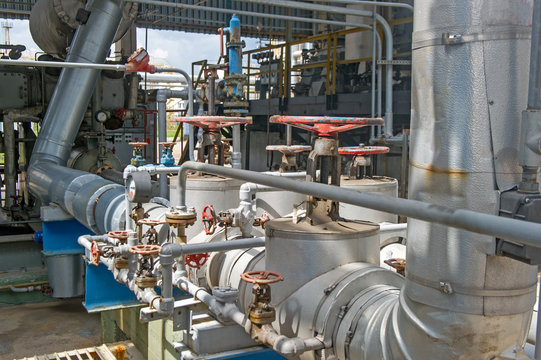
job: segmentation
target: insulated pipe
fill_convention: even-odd
[[[31,191],[45,204],[54,201],[83,224],[97,233],[107,231],[103,218],[107,214],[112,215],[107,211],[112,203],[114,206],[119,195],[123,196],[123,187],[107,181],[96,175],[65,168],[73,144],[94,89],[100,70],[95,69],[65,68],[62,72],[44,118],[42,127],[35,144],[28,173],[28,184]],[[86,7],[90,14],[87,23],[78,27],[72,42],[67,62],[95,63],[100,64],[104,62],[122,17],[122,1],[95,0]]]
[[[195,162],[186,162],[180,168],[178,175],[179,205],[186,206],[186,181],[189,170],[193,170],[256,183],[281,189],[319,197],[386,212],[466,230],[476,233],[499,237],[535,247],[541,247],[541,224],[507,218],[461,209],[452,209],[444,206],[431,204],[415,200],[403,199],[372,193],[365,193],[320,183],[310,182],[301,182],[289,179],[266,175],[251,171]]]
[[[172,72],[181,74],[185,78],[188,88],[188,103],[187,116],[193,116],[194,98],[193,91],[193,87],[191,78],[188,73],[181,69],[177,68],[171,68],[155,67],[154,73]],[[195,161],[194,150],[195,146],[194,141],[194,135],[193,126],[189,124],[189,139],[188,143],[189,149],[189,157],[190,161]],[[201,7],[195,6],[199,10],[203,9]],[[183,5],[179,8],[184,8],[185,6]],[[132,1],[138,3],[141,1]],[[180,3],[175,5],[181,5]],[[159,5],[166,4],[164,3]]]
[[[254,238],[250,238],[230,240],[210,243],[195,243],[187,244],[167,243],[163,245],[160,255],[169,256],[173,256],[173,258],[177,258],[186,255],[213,252],[220,252],[241,249],[246,249],[265,246],[265,237],[256,237]]]
[[[324,5],[294,1],[284,0],[246,0],[246,2],[277,6],[314,11],[318,11],[330,13],[343,14],[368,17],[374,16],[376,20],[382,27],[385,34],[386,44],[386,61],[389,62],[386,66],[386,94],[385,133],[385,137],[392,137],[393,133],[393,96],[392,81],[393,67],[392,63],[393,57],[393,41],[392,30],[388,22],[380,15],[371,11],[360,10],[341,7]]]
[[[340,4],[364,5],[371,5],[381,7],[391,7],[404,8],[413,11],[414,7],[411,5],[405,3],[393,2],[366,1],[358,0],[311,0],[314,2],[323,2],[333,4],[333,3]]]

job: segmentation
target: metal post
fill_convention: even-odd
[[[14,116],[12,113],[8,113],[4,118],[3,124],[4,136],[5,157],[4,166],[5,199],[5,208],[8,209],[14,204],[14,196],[16,196],[17,167],[15,152],[16,153],[15,145],[16,147],[14,125]]]

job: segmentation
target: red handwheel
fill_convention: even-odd
[[[247,124],[252,124],[252,118],[239,117],[217,116],[190,116],[188,117],[178,117],[174,119],[179,122],[186,123],[196,126],[201,127],[205,131],[216,131],[224,127],[228,127],[236,125]]]
[[[198,269],[205,264],[210,254],[206,253],[200,253],[202,254],[197,254],[185,255],[185,265],[187,265],[192,268],[196,268]]]
[[[338,151],[340,155],[351,155],[362,156],[367,155],[384,154],[390,151],[389,147],[379,146],[352,146],[350,147],[339,147]]]
[[[383,125],[384,121],[383,118],[372,118],[350,117],[330,117],[308,116],[293,116],[275,115],[270,117],[269,122],[274,123],[280,123],[293,126],[313,132],[318,136],[325,137],[331,137],[335,136],[340,132],[348,131],[357,128],[366,126]]]
[[[269,284],[278,282],[284,280],[283,276],[277,272],[267,271],[252,271],[241,274],[241,279],[247,282],[255,284]]]
[[[90,261],[93,265],[98,266],[100,262],[100,256],[101,254],[98,243],[94,240],[91,244],[90,253],[91,257]]]
[[[210,235],[214,233],[216,228],[217,218],[217,217],[212,205],[206,205],[203,210],[202,213],[202,220],[204,228],[205,234]]]
[[[134,246],[130,247],[129,251],[132,253],[146,256],[159,254],[161,247],[157,245],[147,245],[141,244]]]

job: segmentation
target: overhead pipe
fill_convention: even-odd
[[[414,12],[414,7],[409,4],[397,2],[385,2],[373,1],[351,0],[310,0],[316,2],[321,2],[333,4],[333,3],[340,4],[363,5],[368,5],[382,7],[389,7],[404,8]]]
[[[353,205],[400,215],[429,222],[440,224],[473,232],[507,239],[522,244],[541,248],[541,224],[496,216],[462,209],[455,209],[414,200],[396,198],[374,193],[365,193],[316,182],[302,182],[263,174],[251,171],[195,162],[186,162],[180,168],[178,174],[179,206],[186,206],[186,183],[188,172],[192,170],[251,182],[281,189],[341,202]]]
[[[127,71],[126,70],[126,65],[120,64],[107,64],[86,62],[58,61],[46,61],[24,60],[10,60],[0,59],[0,65],[15,66],[43,67],[52,68],[86,69],[103,70],[123,72]],[[74,59],[69,57],[68,57],[68,59]]]
[[[392,63],[393,57],[393,39],[392,30],[386,19],[382,16],[372,11],[361,10],[335,6],[322,5],[318,4],[284,0],[244,0],[247,2],[298,9],[313,11],[318,11],[330,13],[351,15],[369,17],[375,17],[377,22],[381,25],[385,34],[386,46],[386,61],[388,62],[386,66],[386,96],[385,127],[384,126],[385,137],[392,137],[393,133],[393,96],[392,81],[393,67]]]

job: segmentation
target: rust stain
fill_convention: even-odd
[[[468,172],[464,170],[439,168],[431,165],[420,164],[412,161],[410,161],[410,165],[417,168],[425,170],[432,173],[441,174],[447,174],[451,176],[457,177],[464,178],[468,176]]]

